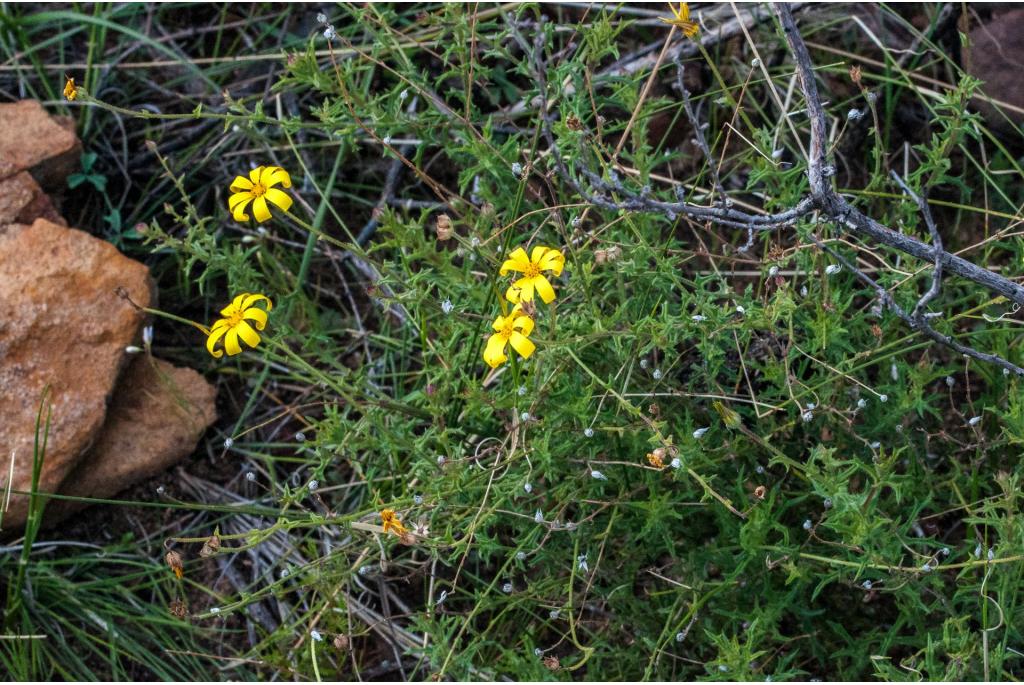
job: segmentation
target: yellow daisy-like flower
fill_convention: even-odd
[[[230,356],[239,354],[242,350],[239,339],[254,348],[260,343],[260,337],[256,330],[264,331],[272,304],[269,298],[261,294],[243,293],[234,298],[231,304],[221,310],[222,318],[213,323],[209,331],[206,346],[212,356],[219,359],[225,352]],[[266,302],[266,309],[255,306],[260,301]],[[217,343],[223,341],[223,350],[219,349]]]
[[[63,90],[64,97],[69,101],[75,100],[78,94],[78,91],[73,78],[69,76],[66,76],[66,83]]]
[[[393,532],[397,535],[401,536],[408,532],[393,509],[385,509],[380,512],[384,533]]]
[[[526,251],[521,246],[513,251],[501,266],[500,273],[503,277],[510,271],[522,273],[522,277],[515,281],[506,292],[506,299],[515,305],[522,301],[533,301],[535,290],[546,304],[555,299],[555,293],[551,284],[541,272],[549,271],[558,277],[563,271],[565,256],[558,250],[542,246],[535,246],[528,258]]]
[[[682,1],[676,9],[669,2],[669,7],[674,15],[672,19],[667,19],[662,17],[658,17],[662,22],[679,27],[685,36],[692,39],[696,36],[699,31],[699,27],[697,23],[690,20],[690,13],[688,3]]]
[[[229,207],[236,221],[245,222],[250,218],[244,211],[251,202],[257,223],[265,222],[271,218],[271,213],[267,204],[268,200],[286,212],[293,204],[292,198],[281,190],[273,187],[279,183],[285,188],[291,188],[290,174],[282,168],[275,166],[259,166],[249,172],[249,179],[238,175],[231,184],[230,189],[233,193],[229,198]]]
[[[494,369],[508,359],[505,353],[505,349],[508,344],[525,359],[531,356],[535,349],[535,344],[528,338],[534,327],[534,321],[523,312],[522,305],[517,304],[508,316],[498,316],[492,325],[495,333],[490,336],[483,354],[485,362]]]

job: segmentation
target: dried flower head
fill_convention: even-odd
[[[437,217],[435,228],[438,240],[444,241],[448,240],[452,237],[453,233],[451,218],[446,214],[442,214]]]
[[[66,76],[66,82],[63,91],[64,97],[69,101],[74,101],[78,95],[78,90],[75,84],[74,77]]]
[[[217,553],[220,548],[220,538],[215,534],[209,537],[204,543],[199,555],[204,558],[209,557]]]
[[[408,532],[398,517],[395,511],[391,509],[385,509],[380,512],[384,533],[392,531],[400,537]]]
[[[171,550],[166,553],[165,557],[165,561],[178,579],[182,579],[183,575],[183,561],[181,556],[177,551]]]

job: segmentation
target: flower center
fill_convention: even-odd
[[[251,192],[255,197],[259,197],[263,195],[267,192],[267,188],[260,183],[256,183],[251,190]]]
[[[228,326],[232,328],[238,325],[243,321],[244,311],[239,310],[231,314],[228,318],[227,316]]]
[[[527,278],[535,278],[540,275],[541,270],[539,265],[531,262],[527,266],[524,271],[524,276]]]
[[[514,323],[511,316],[505,322],[502,329],[500,333],[503,338],[508,339],[511,337],[514,331]]]

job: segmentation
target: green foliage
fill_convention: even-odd
[[[810,235],[829,242],[911,308],[930,281],[930,266],[816,222],[758,235],[747,253],[745,230],[694,223],[667,213],[610,212],[585,205],[557,171],[541,127],[531,49],[537,36],[544,52],[555,143],[576,182],[588,183],[581,166],[662,200],[708,204],[709,164],[692,144],[668,60],[645,97],[649,70],[614,72],[612,63],[667,32],[611,10],[455,5],[336,6],[328,17],[338,36],[328,44],[321,25],[267,29],[259,44],[287,56],[262,66],[258,92],[239,86],[203,107],[182,94],[177,123],[210,124],[190,146],[177,146],[171,130],[145,129],[155,146],[145,208],[118,205],[121,226],[145,225],[130,249],[152,261],[164,311],[207,325],[237,292],[265,292],[275,303],[262,344],[240,356],[211,360],[197,331],[177,321],[157,318],[158,353],[194,366],[219,383],[223,419],[200,448],[218,466],[222,500],[185,492],[167,536],[190,556],[185,575],[194,586],[192,625],[171,624],[217,658],[221,677],[532,679],[542,680],[984,679],[1020,678],[1024,525],[1019,514],[1024,410],[1017,380],[928,342],[873,306],[875,294],[815,247]],[[1021,264],[1024,248],[1013,229],[1024,176],[1012,154],[968,107],[980,83],[946,63],[927,72],[957,83],[935,100],[902,69],[864,67],[864,86],[928,122],[909,132],[878,102],[859,138],[837,126],[830,143],[842,160],[836,183],[879,222],[929,239],[916,207],[885,174],[897,165],[913,189],[928,188],[948,247],[983,265]],[[692,90],[732,200],[778,212],[806,195],[806,125],[788,61],[772,62],[770,74],[791,111],[779,113],[746,42],[714,47],[686,60]],[[567,257],[553,304],[536,303],[535,354],[490,371],[481,354],[510,279],[497,270],[519,245],[556,247]],[[1009,309],[971,283],[946,279],[935,327],[963,342],[1021,363],[1020,335]],[[291,171],[293,209],[258,227],[233,223],[227,209],[228,184],[255,164],[277,164]],[[53,604],[87,596],[108,607],[111,585],[95,586],[95,563],[80,575],[35,568]],[[236,585],[216,585],[198,566],[246,557],[254,565]],[[852,92],[846,65],[815,53],[825,89]],[[140,637],[135,659],[158,677],[179,677],[189,659],[151,666],[151,644]],[[60,670],[56,649],[21,672],[28,676],[83,677],[81,669]],[[403,540],[375,529],[386,507],[421,534]],[[751,30],[761,55],[782,54],[782,40],[768,21]],[[167,573],[146,578],[147,603],[166,602],[176,581]],[[821,46],[842,29],[811,14],[801,28]],[[93,87],[99,122],[133,105]],[[160,630],[151,612],[120,615],[149,639]],[[219,528],[222,547],[212,558],[199,558],[198,546]],[[380,202],[391,168],[402,170],[393,202]],[[222,58],[241,55],[243,40],[226,31]],[[206,76],[227,88],[233,72],[221,65]],[[80,639],[117,641],[82,622]],[[455,235],[442,241],[436,231],[443,212]],[[373,237],[363,246],[353,239],[373,219]],[[91,162],[77,184],[94,183]],[[847,122],[845,104],[829,112]]]

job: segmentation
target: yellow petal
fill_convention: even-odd
[[[511,253],[501,266],[500,271],[500,275],[504,276],[510,271],[522,272],[526,270],[530,262],[524,249],[521,246]]]
[[[549,270],[553,272],[555,276],[561,275],[564,266],[565,258],[564,254],[557,250],[551,249],[546,252],[540,262],[540,266],[542,270]]]
[[[237,355],[242,351],[238,341],[238,332],[236,328],[229,328],[224,338],[225,351],[230,356]]]
[[[532,281],[537,292],[545,304],[548,304],[555,299],[555,293],[548,279],[543,275],[539,275]]]
[[[519,289],[519,297],[520,301],[532,301],[534,297],[534,284],[535,278],[524,277],[514,282],[513,286]]]
[[[219,358],[223,356],[223,352],[221,350],[215,349],[216,344],[224,335],[229,329],[229,328],[223,320],[214,324],[214,326],[207,339],[206,346],[210,354],[215,358]],[[219,322],[225,324],[218,327]]]
[[[530,257],[530,261],[534,264],[539,264],[545,253],[551,249],[544,246],[537,246],[532,249]]]
[[[255,219],[258,223],[265,222],[271,218],[271,214],[267,205],[266,196],[260,196],[255,199],[253,203],[253,211]]]
[[[267,314],[264,310],[254,307],[247,309],[243,315],[243,318],[253,322],[257,330],[264,330],[268,318]]]
[[[535,349],[536,345],[524,335],[514,331],[509,341],[514,350],[520,354],[523,358],[527,358],[531,356]]]
[[[253,184],[258,183],[264,167],[261,165],[249,171],[249,178]]]
[[[241,198],[231,209],[233,217],[236,221],[244,223],[248,221],[250,217],[244,211],[253,198],[251,193],[233,195],[229,200],[229,207],[232,198]],[[245,198],[241,196],[245,194]]]
[[[281,209],[285,211],[289,210],[293,203],[293,201],[291,197],[282,191],[275,188],[270,188],[266,191],[265,198]]]
[[[250,347],[254,348],[260,343],[260,336],[247,322],[243,321],[237,324],[235,329],[243,341]]]
[[[505,317],[498,315],[492,324],[492,329],[495,331],[501,331],[505,324]]]
[[[530,317],[525,315],[517,316],[512,327],[523,335],[529,336],[534,328],[534,320]]]
[[[518,304],[521,300],[521,290],[514,285],[510,285],[505,294],[505,297],[507,301],[513,304]]]
[[[496,334],[490,336],[483,354],[484,361],[492,368],[495,368],[508,359],[504,352],[506,341],[502,336]]]
[[[275,166],[271,166],[266,168],[261,176],[261,183],[264,187],[269,188],[280,183],[284,188],[291,188],[291,184],[290,175],[283,168]]]
[[[243,302],[248,295],[248,293],[242,293],[233,298],[231,303],[221,310],[221,315],[228,318],[241,311]]]
[[[242,176],[236,176],[229,187],[232,192],[237,192],[251,190],[254,184],[249,180]]]
[[[272,310],[273,306],[271,301],[267,296],[260,294],[251,294],[246,293],[244,299],[240,300],[239,308],[242,310],[248,310],[261,300],[265,301],[268,311]]]
[[[242,191],[232,194],[229,198],[229,208],[234,212],[235,207],[241,203],[246,203],[255,197],[251,191]]]

